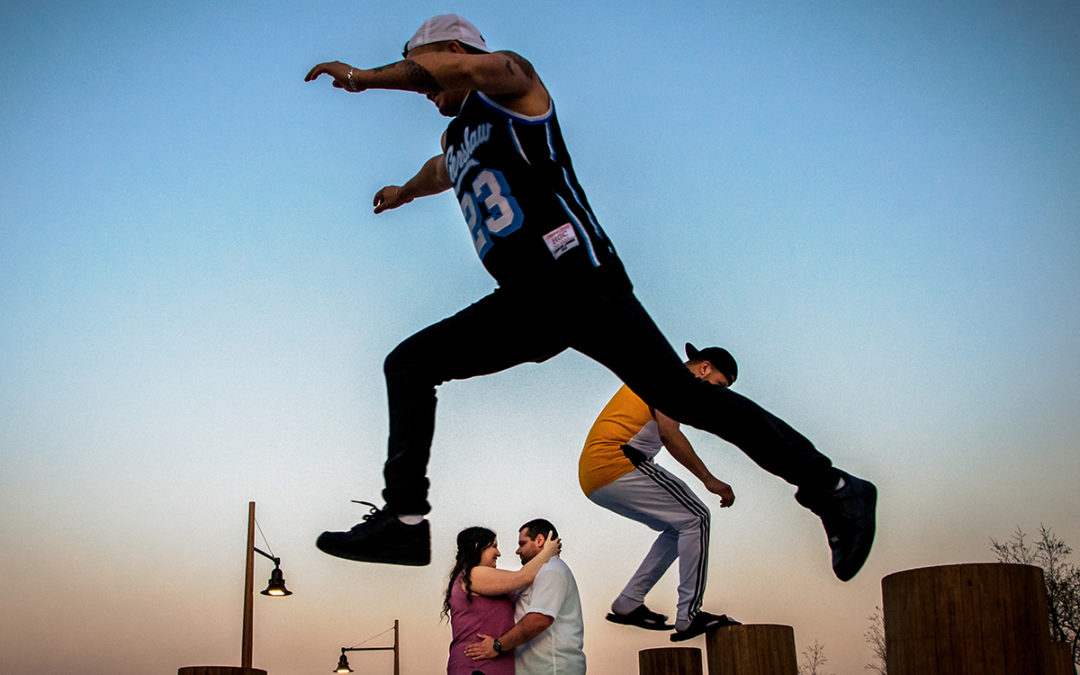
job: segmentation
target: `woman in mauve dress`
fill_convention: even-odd
[[[561,549],[561,540],[549,538],[541,552],[518,571],[496,569],[496,561],[500,554],[496,534],[487,528],[470,526],[458,534],[456,562],[449,576],[442,614],[450,619],[452,634],[447,670],[448,675],[514,675],[514,655],[512,649],[492,660],[474,661],[464,654],[465,647],[480,640],[478,634],[500,636],[514,625],[512,592],[531,584],[541,566]]]

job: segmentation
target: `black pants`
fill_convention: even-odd
[[[525,362],[542,362],[571,347],[607,367],[648,404],[680,422],[712,433],[737,446],[762,468],[797,486],[816,491],[836,483],[838,474],[827,457],[816,450],[808,440],[778,418],[741,395],[693,376],[635,297],[624,277],[613,279],[601,276],[590,283],[537,289],[499,289],[465,309],[409,337],[389,354],[384,365],[388,391],[390,431],[383,497],[390,511],[401,514],[427,514],[430,510],[426,472],[433,435],[436,403],[435,387],[444,382],[497,372]]]

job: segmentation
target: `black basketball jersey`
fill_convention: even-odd
[[[613,247],[599,225],[576,178],[552,105],[546,114],[532,118],[509,110],[478,91],[469,93],[460,112],[447,128],[445,158],[447,170],[478,253],[487,270],[502,286],[571,280],[590,270],[606,269],[622,275],[622,267]]]

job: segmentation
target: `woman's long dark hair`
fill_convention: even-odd
[[[468,527],[457,534],[457,546],[456,561],[450,573],[441,614],[444,618],[449,618],[450,608],[450,599],[454,584],[457,582],[459,575],[463,577],[466,594],[466,598],[470,600],[471,590],[471,570],[479,564],[482,552],[488,547],[494,544],[496,539],[496,533],[484,527]]]

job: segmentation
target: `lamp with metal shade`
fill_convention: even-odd
[[[268,555],[255,547],[255,551],[271,559],[275,565],[270,577],[267,588],[259,593],[265,595],[278,597],[283,596],[287,596],[293,594],[285,586],[283,574],[279,567],[280,563],[280,559]]]
[[[341,653],[337,667],[333,672],[336,673],[350,673],[354,671],[349,666],[348,660],[346,654],[346,648],[342,648]]]

